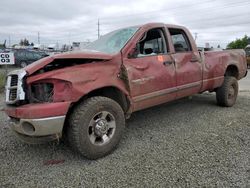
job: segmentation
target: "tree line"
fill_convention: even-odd
[[[244,37],[237,39],[229,43],[227,46],[228,49],[244,49],[249,43],[250,45],[250,39],[246,34]]]

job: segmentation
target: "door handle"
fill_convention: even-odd
[[[167,61],[163,62],[163,65],[165,66],[173,64],[173,61]]]

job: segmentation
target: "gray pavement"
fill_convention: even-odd
[[[20,142],[12,133],[8,127],[6,115],[0,111],[0,187],[107,187],[250,187],[250,167],[249,163],[250,149],[250,92],[245,91],[239,93],[237,104],[231,108],[224,108],[216,106],[215,95],[207,93],[190,98],[180,100],[156,107],[134,113],[127,123],[126,132],[117,150],[104,158],[94,161],[90,161],[71,151],[67,145],[54,143],[42,145],[30,145]],[[0,95],[0,100],[3,101],[3,95]]]
[[[250,165],[249,161],[250,151],[250,74],[239,82],[240,91],[236,105],[231,108],[224,108],[216,106],[214,93],[206,93],[155,107],[135,113],[127,123],[126,131],[118,148],[110,155],[95,161],[90,161],[71,151],[69,147],[63,143],[54,142],[43,145],[32,145],[24,144],[15,137],[9,129],[6,115],[0,111],[0,187],[97,187],[250,187]],[[5,97],[0,93],[0,107],[3,103]]]

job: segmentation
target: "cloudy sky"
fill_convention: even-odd
[[[74,41],[94,41],[97,37],[97,20],[100,19],[100,33],[104,34],[118,28],[151,22],[160,22],[183,25],[189,28],[193,34],[197,33],[197,42],[199,46],[204,46],[206,42],[215,47],[219,44],[224,48],[229,42],[246,34],[250,37],[250,0],[244,0],[171,0],[98,0],[26,0],[1,0],[0,11],[0,44],[6,39],[8,43],[14,44],[19,42],[21,38],[26,38],[31,42],[38,43],[38,31],[40,34],[40,42],[44,44],[63,43],[69,44]]]

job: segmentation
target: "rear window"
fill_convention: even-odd
[[[179,29],[169,29],[169,30],[171,37],[175,50],[177,53],[180,52],[188,52],[192,50],[191,47],[191,45],[186,34],[183,30]]]

